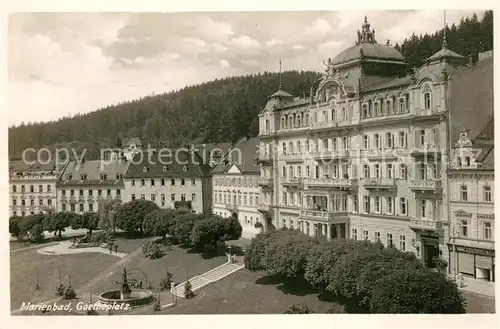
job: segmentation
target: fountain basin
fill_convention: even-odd
[[[129,298],[122,298],[122,290],[115,290],[107,291],[99,295],[98,299],[100,303],[105,304],[127,304],[131,307],[141,306],[146,305],[153,302],[155,299],[152,292],[150,290],[142,289],[131,289],[130,296]]]

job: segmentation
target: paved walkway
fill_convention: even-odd
[[[77,248],[69,248],[74,244],[70,241],[66,240],[58,243],[57,245],[53,245],[42,248],[37,250],[38,253],[46,255],[57,255],[68,254],[91,253],[101,253],[110,255],[122,258],[127,254],[118,252],[119,253],[112,252],[110,254],[109,249],[101,247]]]
[[[142,253],[142,245],[132,252],[126,255],[116,262],[107,268],[102,271],[90,281],[83,285],[75,291],[77,296],[83,296],[81,297],[89,296],[89,292],[102,280],[113,275],[116,271],[116,273],[120,273],[118,268],[121,268],[135,257]],[[35,296],[32,301],[33,303],[38,302],[46,304],[50,304],[61,300],[61,297],[55,298],[49,300],[41,301]],[[22,314],[28,313],[26,311],[22,311],[20,308],[16,310],[11,310],[11,315]],[[154,238],[150,239],[154,241]]]
[[[494,282],[490,282],[479,280],[472,278],[468,277],[464,277],[464,286],[459,288],[460,289],[469,292],[477,294],[483,295],[494,298],[495,296],[495,284]]]
[[[237,263],[226,262],[226,263],[207,272],[198,276],[193,277],[188,281],[191,283],[193,292],[199,289],[208,284],[219,280],[243,268],[244,264],[242,263],[241,259],[237,259]],[[185,286],[186,281],[177,285],[171,292],[178,297],[184,298]]]

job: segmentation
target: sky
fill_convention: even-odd
[[[278,70],[280,56],[283,70],[308,70],[325,71],[322,61],[353,45],[365,15],[375,32],[378,43],[400,43],[413,33],[433,33],[444,26],[443,10],[398,11],[243,12],[169,13],[11,13],[8,18],[8,121],[10,126],[26,122],[55,120],[61,117],[94,111],[105,106],[153,94],[157,94],[222,77]],[[448,11],[446,15],[447,24],[458,23],[461,17],[471,16],[474,11]],[[478,18],[482,18],[484,10],[477,10]]]

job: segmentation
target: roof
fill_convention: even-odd
[[[481,168],[486,169],[490,169],[494,170],[495,166],[494,165],[494,147],[490,147],[492,148],[487,152],[483,160],[482,158],[481,164]]]
[[[279,90],[270,96],[271,97],[294,97],[294,96],[280,89]]]
[[[442,58],[455,58],[464,59],[464,56],[461,55],[445,47],[439,50],[439,51],[428,58],[427,60],[431,60],[430,61]]]
[[[493,63],[493,57],[476,63],[451,74],[449,87],[450,97],[450,108],[451,140],[454,141],[458,140],[460,136],[460,129],[464,128],[468,129],[468,135],[472,139],[476,139],[484,130],[488,123],[492,125],[489,129],[493,128],[493,115],[494,109],[493,96],[494,92],[493,83],[494,74]]]
[[[260,168],[255,159],[257,152],[259,148],[260,139],[257,137],[249,138],[249,140],[245,137],[240,139],[227,155],[226,159],[217,165],[212,171],[212,173],[217,174],[221,174],[227,172],[234,164],[238,167],[242,174],[256,174],[260,173]]]
[[[278,109],[284,109],[299,106],[300,106],[311,103],[310,102],[310,98],[300,98],[302,99],[295,100],[292,102],[288,102],[282,105],[278,106]]]
[[[365,92],[369,92],[373,91],[386,89],[409,85],[411,81],[411,77],[410,76],[406,76],[401,78],[396,78],[369,86],[370,87],[365,87],[363,91]]]
[[[44,163],[37,161],[33,163],[25,161],[19,160],[10,160],[9,163],[9,172],[24,172],[47,171],[58,171],[63,170],[68,161],[65,161],[61,163],[56,163],[56,161],[52,161],[48,163]]]
[[[140,178],[172,178],[179,177],[184,178],[209,176],[209,164],[205,162],[198,152],[192,151],[185,148],[177,149],[165,149],[169,151],[162,150],[160,153],[155,150],[143,151],[135,155],[124,177],[125,179]]]
[[[473,138],[476,140],[483,140],[494,141],[494,118],[493,114],[490,118],[490,119],[483,129],[483,130],[480,131],[478,135]]]
[[[394,48],[389,46],[376,43],[362,43],[346,49],[333,58],[332,65],[337,65],[345,63],[363,58],[367,58],[383,60],[394,60],[404,62],[404,57],[399,51]]]
[[[111,186],[122,185],[123,183],[122,177],[125,174],[130,163],[126,161],[117,159],[118,160],[98,160],[84,161],[82,164],[77,161],[71,161],[61,175],[60,181],[57,185],[61,187],[68,186],[86,186],[90,185],[103,186]],[[105,174],[105,179],[101,179],[101,174]],[[81,175],[87,175],[83,181]],[[68,180],[69,176],[70,175],[72,177]]]

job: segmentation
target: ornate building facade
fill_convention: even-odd
[[[270,98],[259,116],[260,144],[258,159],[261,169],[262,200],[270,206],[265,213],[272,226],[298,229],[311,236],[376,240],[404,251],[414,251],[428,266],[433,267],[435,257],[447,258],[445,235],[447,222],[443,217],[443,210],[446,163],[450,150],[448,131],[450,123],[449,80],[451,75],[466,65],[466,58],[448,49],[445,36],[440,51],[428,58],[422,67],[412,69],[409,75],[403,55],[393,48],[376,42],[375,35],[366,18],[354,45],[326,62],[326,71],[311,89],[310,98],[297,98],[279,88]]]
[[[44,163],[36,162],[30,163],[22,161],[10,161],[9,166],[10,204],[10,216],[23,216],[42,213],[51,213],[57,211],[56,186],[57,181],[66,164],[57,166],[55,163]]]
[[[255,160],[255,156],[259,145],[259,138],[251,138],[249,139],[245,137],[240,140],[227,154],[217,166],[212,170],[213,184],[213,198],[214,202],[213,213],[225,217],[233,215],[238,218],[242,227],[242,236],[245,238],[251,238],[256,234],[265,229],[262,220],[262,214],[258,211],[261,207],[259,181],[260,169]]]

